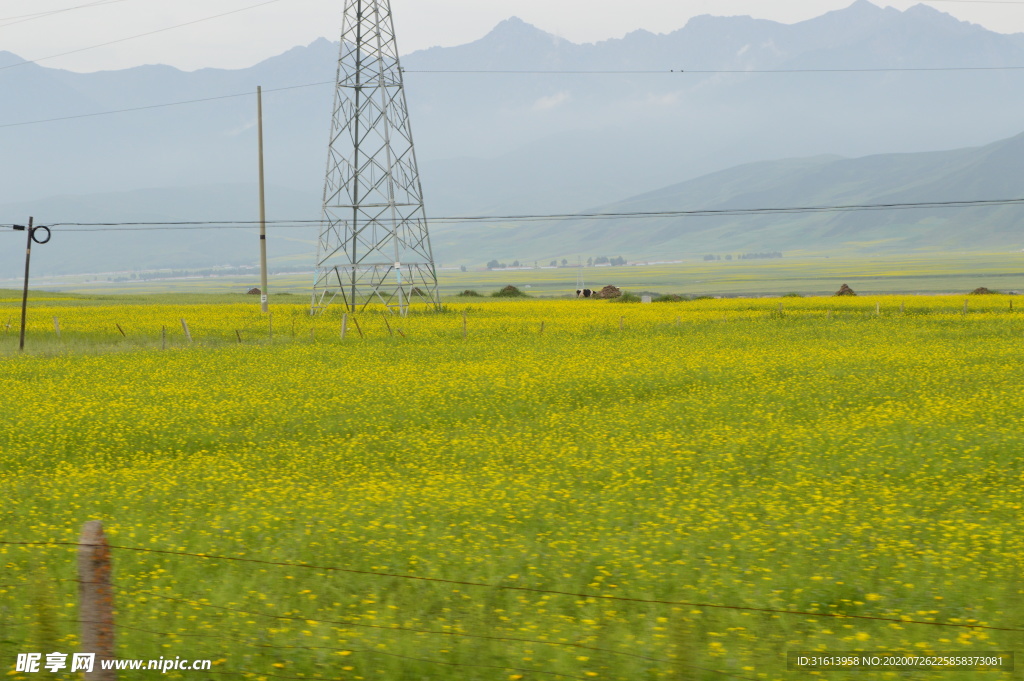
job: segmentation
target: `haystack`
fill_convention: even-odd
[[[594,297],[604,299],[611,299],[621,297],[622,293],[620,289],[612,285],[608,285],[598,291]]]
[[[838,291],[833,296],[855,296],[857,295],[848,285],[844,283]]]

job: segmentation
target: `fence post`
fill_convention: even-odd
[[[188,342],[192,343],[192,338],[186,321],[183,317],[181,320],[182,327]]]
[[[877,302],[876,300],[876,310],[875,314],[876,316],[880,316],[880,302]]]
[[[966,315],[968,311],[968,301],[966,298],[964,301],[962,315]]]
[[[272,341],[273,339],[273,314],[271,311],[268,315],[268,320],[269,340]]]
[[[112,681],[116,679],[116,670],[103,670],[100,660],[115,660],[113,593],[111,582],[112,567],[110,550],[100,521],[91,521],[84,524],[78,547],[79,613],[82,629],[81,645],[83,653],[92,653],[96,655],[93,671],[85,674],[86,681]]]
[[[166,326],[162,326],[161,339],[161,349],[166,351],[166,337],[167,331]]]
[[[463,310],[462,317],[462,334],[463,338],[466,338],[468,333],[467,328],[467,313]]]
[[[126,334],[118,322],[115,325],[119,332],[121,333],[122,337],[126,337]]]
[[[344,312],[341,327],[340,335],[341,341],[345,339],[347,332],[348,318],[348,314]]]
[[[623,330],[624,328],[624,317],[620,317],[619,324],[619,330]]]
[[[540,332],[539,330],[540,335],[543,335],[545,328],[545,322],[542,321],[540,327]]]
[[[60,339],[61,333],[59,321],[58,317],[54,316],[53,320],[55,332],[57,338]]]

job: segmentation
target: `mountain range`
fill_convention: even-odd
[[[1012,181],[1024,118],[1024,34],[1001,35],[919,4],[903,12],[858,0],[848,8],[792,25],[743,17],[697,17],[670,34],[637,31],[618,39],[577,46],[512,18],[470,45],[419,51],[403,56],[407,94],[430,216],[536,214],[553,212],[683,210],[758,203],[764,206],[881,202],[894,195],[928,201],[1019,197]],[[263,85],[270,218],[316,220],[319,208],[338,44],[320,39],[246,69],[184,72],[164,65],[85,74],[45,68],[0,51],[0,202],[0,223],[23,223],[29,213],[44,222],[252,220],[256,213],[255,103],[249,93]],[[435,252],[442,263],[482,263],[492,258],[544,259],[605,252],[639,259],[654,254],[859,247],[882,249],[1012,247],[1020,225],[1013,206],[999,208],[746,217],[646,220],[434,226]],[[38,266],[58,272],[252,263],[257,251],[236,238],[243,230],[187,232],[94,232],[57,237]],[[272,251],[280,264],[311,262],[315,226],[272,230]],[[21,245],[0,246],[0,278],[17,272]],[[97,116],[82,115],[212,98],[223,99]],[[629,74],[565,72],[633,71]]]

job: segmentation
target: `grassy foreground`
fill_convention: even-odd
[[[337,314],[311,321],[303,304],[276,307],[272,326],[249,305],[82,305],[60,300],[42,301],[30,311],[29,353],[17,355],[15,334],[0,329],[0,392],[8,398],[0,419],[0,541],[75,541],[85,520],[102,519],[113,544],[489,584],[490,588],[333,571],[115,550],[118,649],[124,658],[210,658],[216,673],[167,673],[166,678],[475,679],[788,679],[787,650],[1024,651],[1024,633],[700,607],[691,603],[1024,628],[1021,519],[1024,318],[1004,296],[972,297],[965,315],[962,297],[742,300],[626,305],[602,301],[480,302],[388,321],[377,313],[359,315],[343,341]],[[11,672],[19,652],[77,652],[78,620],[73,548],[0,545],[0,658]],[[645,603],[509,590],[500,585],[678,603]],[[1005,673],[944,672],[943,679],[1009,678]],[[924,673],[860,672],[859,678],[921,678]],[[194,342],[187,343],[179,320],[187,319]]]

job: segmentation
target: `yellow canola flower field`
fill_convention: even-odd
[[[340,311],[310,319],[306,305],[275,305],[272,321],[251,305],[83,305],[47,300],[31,309],[27,353],[18,355],[16,331],[0,316],[0,542],[75,542],[85,521],[100,518],[113,545],[171,552],[113,551],[118,653],[122,658],[210,658],[219,672],[261,679],[788,679],[787,651],[985,652],[1023,650],[1021,517],[1024,392],[1024,317],[1003,297],[944,297],[711,300],[646,305],[596,301],[482,301],[397,317],[370,310],[351,317],[343,340]],[[18,653],[78,652],[79,631],[74,547],[0,543],[0,656],[14,680]],[[980,671],[945,671],[945,679],[975,679]],[[0,314],[16,317],[16,301],[0,300]],[[865,679],[902,678],[895,672],[860,672]],[[267,561],[243,562],[178,555],[173,552]]]

